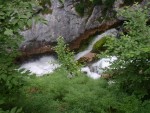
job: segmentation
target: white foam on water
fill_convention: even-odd
[[[111,56],[108,58],[103,58],[96,62],[97,63],[92,64],[92,66],[91,67],[94,72],[101,74],[103,73],[104,69],[109,68],[112,63],[116,60],[117,60],[117,57],[115,56]]]
[[[108,58],[103,58],[96,62],[97,63],[91,64],[93,65],[89,68],[88,66],[84,67],[81,68],[81,71],[85,73],[88,77],[95,79],[96,79],[100,78],[102,73],[103,73],[105,68],[109,68],[110,65],[116,60],[117,60],[117,57],[113,56],[112,56]]]
[[[44,56],[39,59],[34,61],[32,61],[28,62],[21,65],[19,69],[19,70],[21,69],[25,69],[25,70],[21,72],[24,73],[28,70],[30,72],[30,76],[32,74],[36,74],[38,76],[42,76],[42,75],[54,72],[55,69],[59,67],[60,67],[60,63],[59,65],[57,61],[53,56]]]
[[[105,32],[101,34],[96,36],[91,43],[91,45],[90,43],[86,50],[83,51],[78,53],[79,54],[75,55],[75,59],[78,60],[79,59],[90,52],[92,49],[95,43],[101,39],[102,38],[106,36],[116,36],[118,32],[116,29],[112,29],[108,30]]]
[[[35,74],[38,76],[42,76],[42,75],[54,72],[55,69],[61,66],[62,65],[58,64],[57,59],[55,57],[51,56],[45,56],[41,57],[41,58],[34,61],[32,61],[22,64],[18,70],[22,69],[26,69],[20,73],[24,73],[28,70],[30,73],[30,75]],[[86,75],[91,78],[96,79],[100,78],[102,73],[103,73],[103,69],[108,68],[111,64],[111,63],[117,59],[115,56],[113,56],[109,58],[103,58],[96,62],[97,63],[92,64],[92,66],[90,67],[82,67],[81,70],[82,72],[86,72]],[[92,71],[90,70],[92,67]]]
[[[96,79],[100,78],[101,76],[101,75],[94,72],[91,72],[89,67],[82,67],[81,70],[82,72],[86,72],[86,75],[91,78]]]

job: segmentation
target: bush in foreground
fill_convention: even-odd
[[[63,113],[61,112],[68,113],[147,113],[139,111],[142,109],[145,110],[145,109],[139,100],[134,96],[129,96],[125,93],[119,92],[118,88],[112,84],[110,86],[106,80],[100,79],[94,80],[84,75],[75,77],[75,78],[70,79],[66,77],[66,71],[62,69],[60,69],[51,75],[40,77],[32,77],[27,79],[28,83],[22,90],[22,97],[18,98],[18,105],[23,106],[25,113]]]

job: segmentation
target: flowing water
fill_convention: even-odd
[[[101,34],[96,36],[86,49],[84,51],[80,52],[76,55],[75,54],[75,59],[78,60],[79,59],[90,52],[92,49],[95,43],[101,39],[102,38],[106,36],[117,36],[118,31],[115,29],[112,29],[108,30],[105,32]]]
[[[36,74],[38,76],[42,76],[42,75],[54,72],[54,70],[57,68],[61,66],[59,65],[57,59],[53,56],[44,56],[40,58],[33,61],[30,61],[23,64],[21,66],[19,69],[19,70],[21,69],[25,69],[25,70],[21,72],[24,73],[28,70],[30,72],[31,76],[32,74]]]
[[[20,66],[19,70],[22,69],[24,69],[25,70],[21,72],[24,73],[28,70],[32,76],[33,73],[34,74],[36,74],[38,76],[42,76],[42,75],[54,72],[55,69],[61,66],[60,65],[59,63],[58,65],[57,59],[53,56],[44,56],[40,58],[33,61],[30,61],[25,63]],[[111,63],[112,61],[116,60],[116,57],[112,57],[110,58],[105,58],[101,59],[97,62],[91,65],[91,67],[83,67],[82,66],[81,71],[86,73],[87,75],[88,76],[94,79],[100,78],[104,68],[108,67]],[[111,29],[105,32],[100,35],[96,36],[88,47],[84,51],[80,52],[79,53],[75,55],[75,60],[78,60],[79,59],[91,51],[95,43],[101,39],[102,37],[110,35],[112,36],[116,36],[117,34],[117,30],[115,29]]]

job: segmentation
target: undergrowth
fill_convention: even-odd
[[[41,77],[32,77],[27,79],[28,83],[21,91],[21,95],[18,99],[17,105],[23,106],[23,110],[27,113],[148,113],[146,112],[142,112],[139,110],[145,110],[143,106],[144,106],[136,97],[132,95],[130,96],[125,93],[119,92],[118,87],[113,84],[110,85],[106,80],[102,79],[100,79],[94,80],[84,75],[75,77],[71,79],[66,77],[67,73],[64,69],[58,69],[56,72],[50,75],[45,76]]]

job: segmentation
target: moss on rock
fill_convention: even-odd
[[[42,6],[43,10],[40,12],[43,14],[51,14],[52,13],[52,9],[50,9],[51,5],[51,1],[49,0],[39,0],[39,5]]]
[[[95,51],[96,52],[104,50],[103,44],[104,45],[106,43],[107,37],[107,36],[102,38],[94,44],[92,51]]]
[[[51,5],[51,1],[49,0],[39,0],[39,4],[42,6],[45,6],[47,3],[50,7]]]

